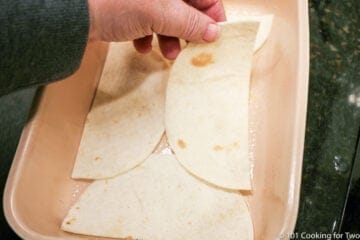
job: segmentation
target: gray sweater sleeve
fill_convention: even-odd
[[[86,44],[88,35],[89,23],[87,0],[0,0],[0,96],[20,88],[48,83],[55,80],[61,79],[73,73],[79,66]]]

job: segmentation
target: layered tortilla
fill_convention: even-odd
[[[109,178],[128,171],[146,159],[155,148],[164,132],[164,111],[166,83],[168,78],[168,65],[159,53],[153,52],[147,55],[142,55],[136,52],[129,43],[112,43],[110,49],[92,107],[87,117],[84,130],[72,175],[73,178],[97,179]]]
[[[253,239],[253,227],[248,209],[241,194],[235,191],[229,191],[211,186],[191,175],[183,169],[173,155],[156,154],[152,156],[139,166],[127,173],[108,180],[98,180],[90,185],[71,209],[62,224],[62,229],[74,233],[117,238],[153,240],[161,240],[170,239],[174,240],[195,239],[204,239],[213,240],[217,239],[238,240],[248,240]]]
[[[231,189],[251,189],[250,174],[250,165],[248,155],[248,108],[250,75],[253,52],[259,22],[241,22],[222,23],[220,38],[216,42],[207,44],[199,44],[191,43],[182,51],[173,65],[168,84],[167,91],[165,120],[167,137],[170,145],[181,164],[190,172],[200,178],[218,186]]]

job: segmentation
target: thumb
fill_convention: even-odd
[[[169,9],[163,9],[162,15],[164,19],[158,19],[164,22],[159,22],[155,21],[153,28],[156,33],[168,36],[176,37],[181,38],[188,41],[195,42],[211,42],[217,39],[219,32],[219,28],[215,21],[208,16],[191,6],[182,1],[178,1],[179,6],[169,6]]]

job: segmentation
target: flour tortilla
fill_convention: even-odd
[[[248,240],[253,239],[253,228],[248,208],[241,194],[234,191],[228,191],[210,186],[187,173],[179,164],[173,155],[156,154],[152,156],[139,166],[127,173],[108,180],[97,180],[87,188],[78,201],[71,209],[61,225],[63,230],[75,233],[107,237],[152,240],[164,240],[168,239],[175,240],[197,240],[201,239],[212,240],[224,239],[229,240]]]
[[[240,15],[239,13],[233,12],[230,11],[227,17],[229,21],[251,22],[258,22],[259,26],[257,35],[254,46],[254,52],[258,51],[264,44],[268,38],[270,34],[273,20],[273,15],[268,15],[252,16]]]
[[[258,51],[264,44],[268,38],[269,34],[270,34],[273,20],[273,14],[267,14],[263,15],[255,9],[248,11],[244,10],[243,6],[236,0],[229,1],[224,1],[224,6],[226,14],[227,20],[230,22],[239,21],[244,22],[248,22],[252,21],[259,22],[259,27],[254,47],[254,52]]]
[[[223,24],[220,37],[216,42],[208,44],[190,44],[180,54],[174,64],[169,79],[167,91],[165,121],[167,137],[170,145],[179,161],[187,170],[200,178],[218,186],[231,189],[251,189],[250,174],[250,167],[248,155],[248,106],[250,73],[254,43],[259,23],[253,22],[236,22]]]
[[[139,164],[147,158],[155,148],[164,132],[164,107],[166,84],[168,76],[168,66],[159,53],[153,52],[147,55],[137,54],[130,43],[112,43],[110,48],[98,89],[91,109],[88,115],[72,175],[73,178],[97,179],[109,178],[125,172]]]

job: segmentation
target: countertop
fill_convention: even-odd
[[[360,30],[359,26],[360,0],[345,0],[341,1],[329,0],[311,0],[309,5],[310,19],[311,54],[309,99],[303,169],[303,174],[299,212],[296,228],[299,238],[301,233],[324,233],[345,232],[360,233],[360,146],[359,142],[360,132],[360,47]],[[6,177],[12,161],[23,126],[26,121],[36,90],[33,88],[20,91],[0,98],[0,189],[4,188]],[[0,211],[0,239],[18,239],[8,226],[1,210]]]
[[[360,152],[356,153],[359,140],[360,118],[360,47],[360,30],[359,26],[360,1],[356,0],[337,1],[333,0],[312,0],[310,4],[310,80],[305,149],[303,163],[303,175],[300,205],[296,231],[301,232],[324,232],[329,233],[351,230],[360,233],[360,191],[356,192],[360,184]]]

